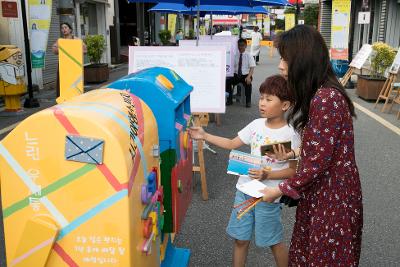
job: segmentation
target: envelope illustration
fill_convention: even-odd
[[[67,160],[87,163],[98,164],[102,164],[103,162],[104,140],[74,135],[67,135],[65,145],[65,159]]]

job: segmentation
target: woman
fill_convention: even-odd
[[[62,22],[64,23],[61,23],[60,28],[62,36],[61,38],[66,39],[78,39],[73,34],[73,30],[70,24],[66,22]],[[58,67],[57,69],[56,94],[57,97],[61,96],[60,95],[59,74],[59,72]],[[52,49],[53,53],[57,55],[59,54],[58,44],[58,40],[53,44]],[[86,54],[87,50],[86,46],[83,42],[83,53]]]
[[[254,30],[251,35],[251,41],[252,39],[251,48],[251,54],[254,58],[257,64],[259,61],[259,57],[261,45],[262,37],[261,32],[260,34],[259,29],[256,25],[254,28]]]
[[[185,39],[183,38],[183,34],[182,30],[178,30],[175,37],[176,45],[179,45],[179,41]]]
[[[354,152],[354,138],[352,118],[355,114],[353,105],[334,73],[330,64],[328,50],[320,33],[310,26],[299,25],[279,36],[277,45],[281,58],[279,68],[281,72],[288,80],[288,85],[295,97],[295,104],[288,116],[288,120],[293,124],[294,128],[302,133],[302,145],[299,163],[295,176],[284,181],[277,187],[270,187],[263,190],[265,201],[271,202],[280,196],[285,195],[299,200],[289,254],[289,266],[358,266],[361,249],[361,239],[363,223],[363,213],[361,188],[358,170],[356,164]]]

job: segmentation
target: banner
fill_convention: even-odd
[[[267,15],[264,19],[264,36],[270,36],[270,17],[268,16]]]
[[[285,31],[287,31],[294,27],[295,25],[295,14],[285,14]]]
[[[32,68],[43,68],[44,64],[46,51],[51,18],[52,0],[28,0],[29,8],[29,20],[30,36],[31,58]]]
[[[351,0],[333,0],[332,5],[332,15],[331,38],[331,50],[330,48],[331,55],[331,59],[344,60],[348,60],[348,56],[349,52],[348,49],[349,37],[349,33],[351,6]]]
[[[172,33],[170,34],[174,37],[176,33],[176,23],[177,15],[175,14],[168,14],[168,30]]]

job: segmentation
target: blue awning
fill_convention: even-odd
[[[200,0],[200,5],[208,5],[241,6],[253,7],[258,6],[279,6],[292,5],[286,0],[217,0]],[[128,2],[135,3],[175,3],[182,4],[188,7],[193,7],[197,5],[197,0],[128,0]]]
[[[197,6],[190,8],[187,7],[182,4],[170,3],[160,3],[155,6],[148,11],[153,12],[176,13],[184,14],[195,15],[198,9],[201,13],[214,14],[226,14],[226,15],[230,14],[234,15],[239,14],[268,14],[267,10],[261,6],[252,7],[246,6],[234,6],[212,5],[200,5],[198,8]]]

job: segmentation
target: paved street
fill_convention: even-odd
[[[379,266],[400,266],[400,200],[399,196],[400,188],[399,176],[400,150],[400,120],[396,120],[394,113],[399,109],[398,105],[394,107],[392,114],[382,114],[378,108],[374,110],[372,104],[356,97],[353,89],[348,89],[349,93],[354,101],[392,124],[397,133],[389,129],[357,108],[358,118],[354,121],[355,130],[356,156],[362,182],[364,203],[364,224],[363,245],[360,266],[372,267]],[[199,173],[194,176],[194,190],[193,199],[181,231],[176,237],[175,242],[178,247],[191,248],[191,254],[190,266],[231,266],[231,259],[233,243],[224,232],[230,215],[235,191],[236,177],[226,174],[226,169],[229,151],[213,147],[218,154],[213,154],[209,151],[205,152],[206,165],[209,200],[204,202],[201,198],[201,189]],[[262,81],[267,77],[278,72],[277,66],[279,58],[277,54],[272,58],[268,58],[268,50],[263,47],[260,64],[256,68],[254,77],[252,107],[246,108],[236,103],[227,107],[227,113],[221,116],[221,127],[211,122],[207,130],[212,133],[228,137],[235,137],[238,131],[258,116],[258,88]],[[249,253],[247,266],[275,266],[272,254],[269,250],[256,248],[252,243]],[[293,226],[295,209],[284,207],[282,219],[285,227],[285,242],[289,244]],[[54,105],[54,90],[40,94],[42,107]],[[15,123],[24,116],[17,118],[5,117],[0,113],[0,130]],[[123,76],[127,71],[126,67],[113,72],[111,80]],[[5,266],[4,257],[0,262],[0,266]],[[243,147],[242,151],[249,151],[248,147]],[[4,137],[6,133],[1,133],[0,140]],[[3,248],[0,254],[4,254]],[[26,115],[33,113],[29,111]]]

